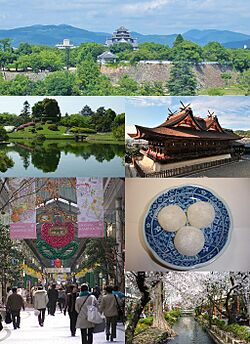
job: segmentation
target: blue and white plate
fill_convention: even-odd
[[[204,266],[212,262],[221,255],[229,243],[231,235],[232,225],[232,219],[229,208],[223,200],[211,190],[197,185],[185,185],[183,186],[170,188],[159,195],[150,205],[145,218],[143,230],[145,241],[150,251],[157,261],[170,268],[180,270],[188,270]],[[174,238],[177,232],[168,232],[163,229],[158,222],[157,217],[160,210],[164,207],[170,205],[179,205],[185,212],[190,205],[198,201],[202,201],[209,202],[215,208],[215,218],[212,224],[206,228],[201,229],[205,237],[205,244],[202,250],[195,256],[186,256],[179,253],[174,246]]]

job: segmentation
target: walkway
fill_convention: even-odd
[[[8,325],[3,323],[4,329],[0,333],[0,343],[9,344],[35,344],[39,343],[54,344],[81,344],[80,330],[77,330],[76,337],[71,337],[69,327],[69,319],[68,315],[64,316],[64,315],[57,311],[55,317],[46,315],[44,327],[40,327],[38,324],[37,317],[35,317],[32,310],[28,310],[21,313],[21,324],[20,329],[14,330],[12,324]],[[125,343],[125,338],[124,329],[123,325],[119,324],[118,327],[118,334],[117,338],[114,342],[121,344]],[[107,343],[105,339],[105,333],[99,333],[94,335],[94,344],[98,344]]]

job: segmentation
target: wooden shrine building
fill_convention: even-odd
[[[238,156],[242,153],[242,145],[234,141],[242,139],[230,129],[222,128],[216,115],[209,112],[207,118],[202,118],[194,115],[189,103],[186,107],[182,102],[182,106],[179,112],[174,113],[170,111],[170,113],[164,122],[156,127],[150,128],[136,125],[137,134],[129,134],[130,137],[136,140],[144,140],[148,141],[148,147],[144,154],[155,162],[163,164],[212,156],[230,154],[231,157]]]

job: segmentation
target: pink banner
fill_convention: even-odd
[[[104,237],[104,222],[103,199],[103,179],[94,177],[92,178],[77,178],[76,184],[77,198],[77,203],[79,208],[78,221],[78,238],[89,237]]]
[[[10,225],[10,239],[36,239],[36,209],[35,211],[36,204],[35,181],[33,178],[10,178],[9,181],[10,191],[12,195],[13,200],[10,204],[10,216],[11,220]]]

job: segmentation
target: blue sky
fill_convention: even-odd
[[[0,0],[0,28],[10,28],[38,24],[68,24],[89,30],[96,31],[113,32],[118,26],[123,25],[127,26],[130,30],[142,33],[157,33],[161,34],[182,33],[190,29],[207,29],[211,28],[231,30],[250,34],[249,16],[250,10],[250,1],[244,0],[143,0],[136,1],[128,0],[45,0]]]
[[[229,96],[221,97],[198,96],[196,97],[127,97],[125,106],[126,116],[126,133],[131,133],[136,132],[134,124],[150,127],[156,126],[164,122],[168,114],[168,108],[170,108],[173,112],[179,109],[180,105],[180,100],[186,105],[190,102],[194,114],[204,118],[208,115],[208,110],[216,114],[222,127],[230,129],[237,129],[250,130],[250,105],[248,97],[234,97]]]
[[[103,106],[106,108],[112,108],[116,113],[120,113],[125,112],[124,101],[122,97],[99,97],[95,96],[87,97],[77,97],[73,96],[69,97],[64,96],[60,96],[56,97],[47,97],[50,98],[57,99],[59,105],[63,116],[67,112],[69,114],[78,113],[86,104],[91,107],[94,112],[98,107]],[[30,103],[31,107],[37,102],[44,99],[46,97],[38,96],[2,96],[0,104],[0,113],[6,112],[10,113],[14,113],[19,115],[23,107],[24,100],[26,100]]]

